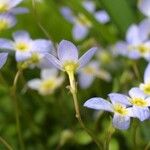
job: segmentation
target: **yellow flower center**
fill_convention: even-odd
[[[123,106],[120,104],[115,104],[114,107],[114,112],[115,112],[121,115],[127,115],[128,114],[128,110]]]
[[[56,85],[55,80],[53,79],[49,79],[44,81],[41,83],[41,85],[40,89],[41,93],[47,94],[50,93],[55,89]]]
[[[74,73],[76,70],[78,66],[78,64],[77,63],[72,61],[67,61],[69,62],[65,62],[64,65],[64,70],[68,73]]]
[[[9,26],[9,24],[7,20],[2,19],[1,21],[0,19],[0,31],[2,31],[8,28]]]
[[[83,25],[85,25],[89,27],[91,27],[92,24],[91,23],[89,19],[83,14],[79,14],[78,19],[77,17],[77,22],[78,22]]]
[[[95,73],[95,69],[89,66],[88,66],[83,69],[86,74],[94,74]]]
[[[36,63],[34,64],[39,63],[40,59],[40,55],[37,53],[33,53],[31,57],[31,59],[32,63]]]
[[[3,3],[4,4],[0,4],[0,13],[4,13],[8,11],[8,5]]]
[[[140,89],[146,94],[150,94],[150,84],[140,84]]]
[[[139,51],[139,52],[143,54],[149,51],[150,51],[150,47],[147,46],[143,44],[141,44],[137,47]]]
[[[29,45],[27,43],[23,42],[18,42],[15,46],[18,51],[24,52],[29,50]]]
[[[131,103],[136,106],[144,107],[147,106],[147,101],[143,100],[145,99],[139,98],[135,98],[131,100]]]

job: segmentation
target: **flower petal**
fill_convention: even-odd
[[[14,1],[10,0],[8,2],[10,3],[8,3],[10,8],[12,8],[16,6],[24,0],[12,0]]]
[[[111,93],[108,95],[110,99],[113,104],[118,103],[120,103],[124,105],[130,105],[132,104],[128,101],[128,97],[126,95],[115,93]]]
[[[34,79],[29,81],[28,80],[27,85],[28,87],[35,90],[38,90],[41,84],[41,80],[39,79]]]
[[[89,28],[86,26],[79,23],[76,23],[73,28],[72,34],[74,39],[77,41],[79,41],[85,38],[87,35],[89,31]]]
[[[97,48],[95,47],[94,47],[89,50],[81,57],[80,58],[78,62],[79,64],[79,68],[78,69],[82,68],[83,67],[89,62],[96,52]]]
[[[6,62],[8,55],[8,53],[0,53],[0,68],[4,67],[3,66]]]
[[[61,70],[63,70],[62,64],[61,63],[57,58],[52,55],[47,53],[45,56],[46,61],[47,59],[47,63],[49,63],[50,67],[52,65]]]
[[[150,82],[150,63],[149,63],[146,68],[144,74],[144,83],[145,83],[149,84]]]
[[[63,63],[66,61],[75,61],[75,63],[78,59],[78,50],[76,46],[72,43],[71,42],[66,40],[63,40],[59,43],[58,48],[58,56],[59,60]]]
[[[84,106],[90,108],[98,110],[103,110],[111,112],[113,112],[113,108],[112,104],[104,99],[96,97],[94,98],[92,98],[88,100],[84,103]]]
[[[41,78],[43,79],[47,79],[53,76],[56,77],[58,73],[58,70],[56,68],[52,68],[50,69],[43,69],[41,72]]]
[[[141,12],[145,15],[149,17],[150,17],[150,1],[148,0],[140,0],[138,4],[138,7]]]
[[[14,50],[13,43],[12,41],[5,39],[0,39],[0,49],[13,50]]]
[[[29,13],[29,9],[22,7],[18,7],[16,8],[12,8],[10,11],[11,13],[15,15],[22,14]]]
[[[16,61],[19,62],[24,61],[30,58],[32,55],[30,52],[23,52],[17,51],[15,55]]]
[[[135,87],[133,88],[131,88],[129,92],[130,97],[133,98],[140,98],[145,99],[146,97],[146,96],[142,90],[139,89],[141,88]]]
[[[87,11],[91,12],[91,13],[95,11],[95,3],[92,1],[83,1],[83,6]]]
[[[117,114],[114,114],[113,121],[113,126],[121,130],[127,130],[129,128],[130,122],[130,117],[126,116],[122,116]]]

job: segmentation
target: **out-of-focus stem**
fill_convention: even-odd
[[[16,94],[17,83],[20,75],[21,75],[22,71],[23,70],[18,70],[15,76],[12,88],[12,97],[14,102],[15,114],[16,121],[16,125],[18,136],[19,141],[20,145],[20,149],[22,150],[26,149],[24,147],[24,144],[21,131],[20,124],[19,115],[19,111],[18,102]]]
[[[96,144],[100,150],[101,148],[102,150],[102,144],[94,134],[87,128],[86,127],[83,121],[82,120],[80,112],[80,110],[77,97],[77,92],[76,83],[74,77],[74,73],[72,72],[67,72],[68,76],[69,76],[70,88],[71,93],[73,97],[74,104],[76,115],[76,119],[77,117],[78,121],[83,129],[87,132],[87,133],[92,139]]]
[[[13,149],[10,144],[7,143],[6,140],[4,140],[1,136],[0,138],[0,144],[1,142],[4,146],[5,144],[5,147],[9,150],[13,150]]]

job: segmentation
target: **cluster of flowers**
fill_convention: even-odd
[[[128,57],[132,59],[138,59],[142,57],[148,61],[150,61],[150,42],[149,38],[150,32],[150,10],[150,1],[148,0],[141,0],[140,2],[139,0],[138,7],[139,9],[143,14],[147,16],[147,17],[138,24],[132,24],[128,29],[126,33],[126,41],[121,41],[117,42],[114,48],[115,48],[117,54]]]

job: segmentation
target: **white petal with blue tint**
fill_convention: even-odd
[[[41,78],[43,79],[47,79],[53,76],[57,76],[58,72],[58,70],[54,68],[50,68],[52,69],[43,69],[41,72]]]
[[[84,39],[87,35],[89,31],[89,28],[86,26],[79,23],[76,23],[73,28],[72,34],[74,39],[78,41]]]
[[[133,112],[134,116],[135,116],[141,121],[143,121],[149,118],[150,116],[150,109],[149,111],[148,107],[142,108],[144,107],[141,107],[133,106]]]
[[[130,122],[130,117],[126,116],[118,115],[119,114],[114,114],[113,119],[113,126],[121,130],[127,130],[129,128]]]
[[[33,89],[38,90],[41,84],[41,80],[39,79],[34,79],[30,81],[27,83],[27,84],[29,88]]]
[[[89,87],[92,83],[94,79],[94,76],[93,75],[89,75],[82,72],[80,73],[79,74],[79,84],[81,88],[85,89]]]
[[[109,23],[110,18],[106,11],[102,10],[103,11],[97,11],[94,15],[97,20],[98,21],[103,24],[107,23],[108,21]]]
[[[134,88],[132,88],[129,92],[130,97],[133,98],[138,98],[145,99],[146,97],[146,96],[143,91],[136,87]]]
[[[150,0],[140,0],[138,6],[139,10],[145,15],[149,17],[150,17]]]
[[[16,6],[24,0],[9,0],[8,2],[9,8],[12,8]]]
[[[15,55],[16,60],[17,62],[24,61],[30,58],[32,55],[30,52],[23,52],[17,51]]]
[[[0,39],[0,49],[13,50],[14,50],[13,42],[9,40],[5,39]]]
[[[150,63],[149,63],[146,68],[144,74],[144,83],[150,83]]]
[[[118,103],[120,103],[124,105],[130,105],[132,104],[128,101],[128,97],[122,94],[115,93],[111,93],[108,95],[110,99],[113,104]]]
[[[92,1],[84,1],[83,4],[84,8],[88,11],[92,13],[93,12],[95,11],[95,3]]]
[[[71,42],[66,40],[63,40],[59,43],[58,48],[58,56],[59,60],[63,63],[66,61],[73,61],[77,62],[78,58],[78,50],[76,46],[72,43]]]
[[[57,58],[52,55],[47,53],[45,56],[45,59],[47,59],[47,64],[48,62],[51,66],[52,65],[61,70],[63,70],[62,64],[61,63]]]
[[[94,47],[89,50],[81,57],[80,58],[78,64],[79,62],[79,68],[78,69],[82,68],[83,67],[89,62],[96,52],[97,48],[95,47]]]
[[[10,11],[11,13],[15,15],[22,14],[29,13],[29,9],[22,7],[18,7],[16,8],[12,8]]]
[[[113,108],[112,104],[104,99],[96,97],[94,98],[92,98],[88,100],[84,103],[84,106],[90,108],[98,110],[103,110],[111,112],[113,112]]]
[[[0,68],[4,67],[3,66],[6,62],[8,55],[8,53],[0,53]]]

